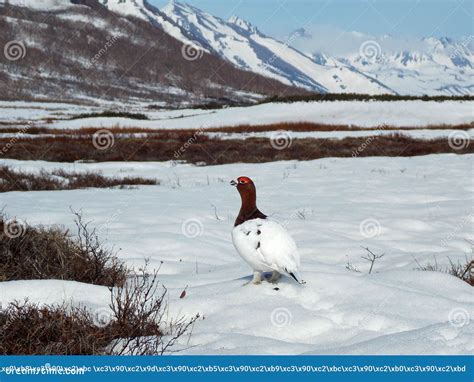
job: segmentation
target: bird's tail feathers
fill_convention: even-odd
[[[301,285],[303,285],[307,283],[301,278],[300,274],[296,271],[288,271],[286,268],[285,270],[288,274],[290,276],[298,283]]]

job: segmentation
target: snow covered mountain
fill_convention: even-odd
[[[202,67],[203,73],[219,66],[218,62],[226,61],[225,72],[233,67],[258,74],[259,84],[251,90],[268,94],[271,87],[277,92],[293,92],[288,86],[324,93],[364,93],[373,94],[390,93],[422,95],[458,95],[474,93],[474,56],[471,41],[458,42],[448,39],[426,38],[416,44],[402,43],[395,49],[389,45],[390,37],[384,36],[379,38],[356,32],[348,32],[344,39],[354,50],[349,53],[341,55],[310,48],[320,37],[315,37],[304,28],[300,28],[282,42],[264,34],[255,26],[236,16],[223,20],[192,6],[172,1],[160,10],[145,0],[9,0],[10,4],[19,5],[34,11],[46,11],[57,15],[62,20],[86,21],[88,16],[84,14],[86,8],[96,8],[89,21],[98,29],[106,30],[109,22],[108,15],[100,22],[94,22],[98,15],[97,8],[126,19],[140,23],[140,38],[134,38],[133,34],[120,32],[121,43],[131,45],[143,45],[146,52],[148,47],[159,49],[152,41],[161,41],[163,32],[179,41],[173,47],[175,64],[168,54],[169,65],[175,70],[182,65],[183,48],[192,47],[197,58],[205,57],[203,64],[202,59],[192,60],[192,65]],[[166,86],[186,90],[197,86],[189,83],[189,77],[197,76],[199,71],[186,72],[186,68],[182,66],[180,76],[166,74]],[[229,78],[237,79],[236,75],[223,75],[211,76],[222,90],[224,86],[238,88],[235,81],[231,84],[226,84]],[[155,77],[162,69],[148,67],[153,64],[148,60],[148,65],[135,74],[141,75],[148,71]],[[208,65],[207,61],[214,56],[216,64]],[[149,78],[143,85],[150,88]],[[98,37],[97,46],[100,50],[100,41]],[[178,78],[183,79],[177,87]],[[216,88],[215,82],[209,88]],[[169,50],[164,47],[162,54]],[[27,40],[36,38],[25,36]]]
[[[390,36],[372,36],[357,32],[349,32],[341,30],[327,30],[321,27],[310,30],[303,28],[295,30],[288,38],[294,47],[308,54],[315,61],[323,65],[328,61],[328,57],[339,57],[336,59],[380,81],[400,94],[423,95],[461,95],[474,93],[474,38],[465,38],[458,41],[448,38],[426,38],[422,39],[404,38],[398,38]],[[334,34],[341,36],[339,47],[325,42],[327,36]]]
[[[372,76],[402,94],[427,94],[431,95],[436,94],[457,95],[474,94],[474,53],[466,42],[459,42],[446,38],[426,38],[421,41],[422,48],[418,50],[384,50],[382,40],[380,52],[376,57],[365,57],[361,54],[357,54],[347,57],[347,63],[352,65],[359,70]]]
[[[166,33],[183,42],[188,43],[192,41],[188,39],[179,26],[178,26],[163,13],[158,9],[145,0],[97,0],[104,6],[110,10],[127,16],[133,16],[148,21],[157,26],[161,27]]]
[[[394,93],[391,89],[375,79],[335,59],[329,60],[323,65],[284,43],[263,34],[256,27],[234,15],[227,21],[209,14],[189,5],[171,1],[160,11],[180,27],[185,38],[195,41],[205,49],[225,59],[240,68],[252,71],[259,74],[276,79],[286,84],[302,87],[313,91],[343,93],[352,92],[378,94],[383,93]]]
[[[428,38],[416,43],[415,49],[409,41],[406,50],[389,50],[385,44],[391,37],[384,36],[378,39],[354,31],[356,53],[338,56],[324,52],[313,52],[303,53],[297,49],[299,40],[311,41],[313,37],[302,27],[283,42],[265,35],[254,25],[236,16],[223,20],[190,5],[172,1],[161,9],[152,6],[145,0],[102,0],[109,9],[147,19],[184,43],[199,45],[203,51],[217,55],[241,69],[248,70],[280,81],[288,85],[292,85],[319,92],[346,93],[350,92],[375,94],[388,93],[419,95],[461,95],[474,93],[473,73],[474,69],[473,51],[468,44],[455,42],[449,39]],[[376,57],[370,56],[375,51]]]
[[[196,7],[172,1],[160,10],[145,0],[98,0],[110,10],[124,15],[138,17],[160,27],[166,32],[186,44],[192,44],[199,47],[202,51],[211,53],[231,63],[238,68],[256,73],[279,81],[287,85],[301,87],[311,91],[343,93],[352,92],[377,94],[384,93],[393,93],[393,91],[378,81],[334,59],[322,65],[286,44],[276,40],[261,33],[258,28],[234,15],[227,21],[202,11]]]

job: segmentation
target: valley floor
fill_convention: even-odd
[[[0,126],[23,126],[30,120],[35,127],[46,127],[56,129],[78,129],[88,127],[102,128],[123,127],[136,127],[152,129],[202,129],[226,126],[249,125],[261,125],[285,122],[311,122],[324,124],[368,127],[379,127],[383,125],[399,127],[410,126],[423,127],[442,124],[453,125],[469,123],[473,121],[473,101],[445,101],[441,102],[429,101],[366,101],[303,102],[287,103],[269,103],[246,107],[232,107],[214,110],[193,109],[171,110],[150,110],[147,104],[138,104],[128,105],[108,103],[96,107],[64,104],[46,103],[11,102],[0,101]],[[94,117],[69,120],[74,116],[83,113],[99,112],[104,110],[123,111],[146,114],[150,120],[139,120],[120,117]]]

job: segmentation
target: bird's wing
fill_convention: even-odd
[[[265,219],[261,221],[261,225],[259,227],[260,234],[258,235],[260,239],[260,245],[257,251],[259,251],[265,263],[271,268],[281,273],[287,273],[291,275],[291,273],[297,273],[300,264],[300,260],[296,244],[285,228],[275,221]]]
[[[239,254],[256,269],[258,269],[263,266],[266,266],[266,262],[262,254],[259,250],[260,245],[261,247],[260,238],[261,230],[259,229],[264,219],[252,219],[237,226],[233,229],[232,234],[233,242]]]
[[[234,228],[232,233],[234,245],[239,253],[254,269],[269,270],[273,270],[287,274],[299,282],[298,269],[300,264],[300,260],[296,244],[285,228],[275,221],[268,219],[252,219],[241,224]]]

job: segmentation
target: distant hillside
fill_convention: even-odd
[[[231,64],[198,48],[179,41],[151,23],[132,15],[120,15],[107,9],[96,0],[57,0],[35,1],[23,0],[18,2],[28,7],[20,7],[7,3],[0,3],[0,45],[3,49],[0,59],[0,98],[4,100],[15,99],[87,100],[94,101],[98,99],[152,102],[156,105],[177,105],[209,102],[226,103],[237,103],[260,99],[264,96],[296,94],[303,91],[253,73],[237,69]]]

